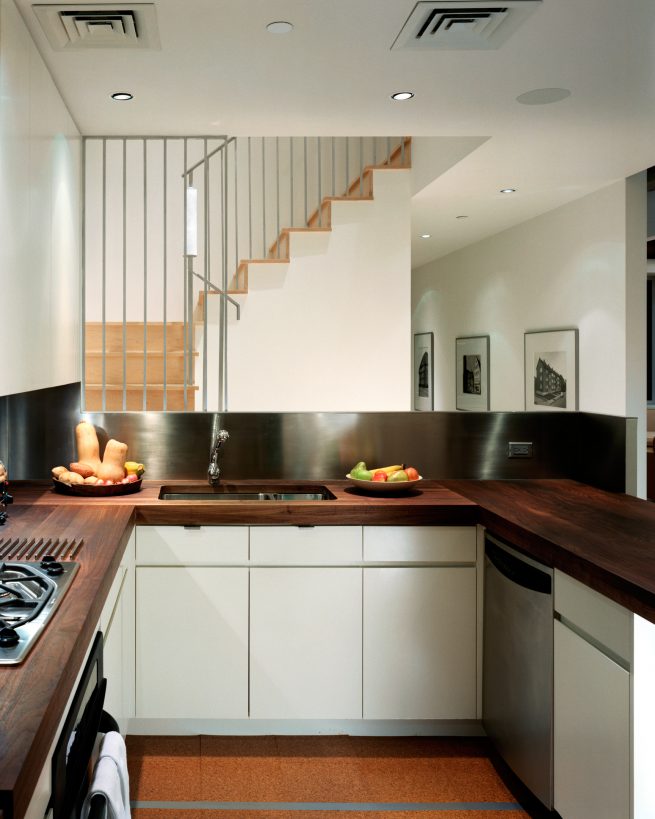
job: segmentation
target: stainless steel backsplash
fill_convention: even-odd
[[[625,490],[626,418],[585,413],[525,412],[417,412],[163,413],[79,413],[79,383],[0,398],[0,443],[7,451],[0,453],[14,479],[48,479],[51,467],[76,459],[74,427],[82,417],[96,426],[102,448],[110,436],[128,444],[128,458],[145,463],[148,479],[206,479],[212,435],[221,427],[231,433],[222,453],[221,466],[224,479],[277,478],[320,480],[342,478],[357,461],[364,460],[370,467],[401,462],[415,466],[425,478],[573,478],[613,491]],[[527,459],[508,459],[508,441],[532,441],[534,457]]]

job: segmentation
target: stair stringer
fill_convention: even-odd
[[[411,403],[411,293],[410,170],[396,170],[392,173],[375,170],[375,199],[367,201],[345,200],[332,202],[331,232],[293,231],[290,235],[290,258],[285,263],[250,262],[248,295],[235,295],[241,306],[241,320],[236,322],[234,308],[228,304],[228,410],[233,411],[350,411],[409,410]],[[218,350],[218,316],[220,298],[208,300],[208,350]],[[217,390],[217,364],[208,363],[208,409],[215,409]]]

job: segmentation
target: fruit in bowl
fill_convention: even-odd
[[[389,466],[372,469],[368,469],[365,462],[360,461],[350,470],[349,477],[354,480],[363,481],[395,483],[411,482],[419,480],[420,476],[417,470],[413,467],[402,464],[397,464]]]

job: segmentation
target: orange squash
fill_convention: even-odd
[[[96,474],[99,479],[107,481],[120,482],[125,475],[125,463],[128,449],[127,445],[114,439],[110,439],[107,443],[104,453],[102,462],[96,470]]]

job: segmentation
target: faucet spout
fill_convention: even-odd
[[[217,432],[212,444],[210,452],[210,461],[207,474],[208,478],[208,483],[213,486],[217,485],[220,480],[220,476],[219,453],[223,445],[229,438],[229,433],[222,429]]]

